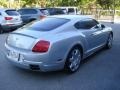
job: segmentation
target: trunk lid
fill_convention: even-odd
[[[47,35],[47,32],[34,31],[30,30],[22,30],[18,31],[16,33],[16,31],[12,33],[8,36],[7,43],[8,45],[22,49],[31,50],[32,50],[33,46],[36,44],[37,40],[39,40],[41,37],[41,40],[45,38],[43,37]]]
[[[8,45],[22,49],[26,49],[29,50],[32,46],[36,39],[32,37],[24,35],[16,34],[11,34],[8,36],[7,43]]]
[[[19,16],[12,16],[12,19],[11,20],[7,20],[7,23],[16,24],[18,24],[22,22],[21,17]]]

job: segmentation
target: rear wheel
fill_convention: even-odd
[[[0,26],[0,34],[4,33],[3,32],[3,29],[1,25]]]
[[[78,47],[74,47],[70,52],[68,55],[66,62],[66,67],[67,71],[71,73],[76,72],[79,68],[81,60],[81,52],[79,48]]]
[[[107,45],[106,43],[106,48],[109,49],[112,47],[113,41],[113,35],[111,33],[108,38]]]
[[[37,19],[31,19],[29,22],[35,21]]]

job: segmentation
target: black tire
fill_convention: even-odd
[[[79,47],[74,47],[69,53],[66,60],[65,66],[65,70],[67,70],[67,72],[72,73],[76,72],[79,68],[80,67],[80,63],[82,59],[81,57],[82,57],[81,51]]]
[[[1,25],[0,26],[0,34],[4,33],[3,32],[3,29]]]
[[[110,34],[107,41],[105,48],[108,49],[112,48],[113,40],[113,36],[114,35]]]
[[[29,23],[36,20],[37,19],[30,19]]]

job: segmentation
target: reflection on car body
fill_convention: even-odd
[[[14,64],[19,67],[27,69],[42,71],[49,71],[60,70],[64,68],[69,72],[73,72],[77,71],[80,65],[81,60],[83,60],[90,55],[98,50],[103,47],[110,48],[112,47],[112,43],[113,35],[112,28],[101,24],[91,17],[79,15],[58,15],[56,16],[49,16],[39,21],[36,21],[29,24],[9,34],[9,35],[5,44],[5,46],[8,52],[7,52],[6,56],[10,62]],[[11,53],[18,53],[18,58],[16,54],[9,54]]]

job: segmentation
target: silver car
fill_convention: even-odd
[[[20,14],[24,25],[31,22],[35,20],[38,20],[44,18],[46,16],[45,13],[41,12],[42,11],[38,8],[22,8],[17,11],[20,13]]]
[[[6,9],[0,8],[0,33],[3,33],[5,31],[9,31],[15,29],[16,29],[22,26],[22,20],[20,14],[14,9]]]
[[[7,50],[6,56],[9,61],[13,64],[19,67],[26,69],[42,71],[46,72],[47,71],[51,71],[64,69],[70,72],[74,72],[77,71],[80,65],[81,60],[83,60],[87,57],[94,53],[98,50],[104,47],[109,48],[113,47],[112,46],[113,36],[112,28],[99,23],[94,19],[88,16],[72,15],[60,15],[56,16],[50,16],[43,19],[42,20],[33,22],[23,27],[18,29],[18,30],[11,33],[9,35],[6,41],[5,46]]]

